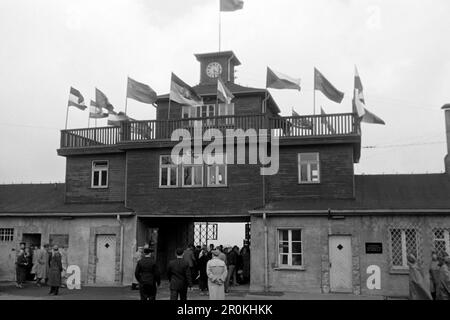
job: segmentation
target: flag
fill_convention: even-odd
[[[170,100],[177,102],[181,104],[186,105],[196,106],[203,105],[203,101],[191,87],[184,82],[173,73],[172,72],[171,83],[170,96]]]
[[[365,113],[361,120],[362,122],[372,124],[376,124],[385,125],[386,123],[380,118],[374,114],[369,111],[370,110],[365,109]]]
[[[127,90],[127,98],[130,98],[146,104],[153,104],[157,99],[157,95],[155,91],[147,85],[136,81],[128,77]]]
[[[313,130],[313,126],[312,122],[305,118],[300,118],[301,116],[293,110],[292,111],[292,117],[294,118],[292,121],[292,125],[295,127],[303,129],[312,130]]]
[[[357,69],[355,65],[354,95],[353,102],[353,112],[357,114],[361,121],[365,123],[386,125],[385,122],[380,118],[371,112],[366,108],[362,82]]]
[[[220,0],[220,11],[226,12],[235,11],[242,9],[243,9],[244,1],[240,0]]]
[[[231,92],[225,85],[221,78],[218,78],[217,93],[217,95],[218,99],[225,103],[230,104],[232,99],[234,98],[234,96]]]
[[[103,109],[105,109],[109,111],[113,111],[114,109],[114,108],[106,96],[103,92],[96,88],[95,92],[96,98],[96,102],[97,106]]]
[[[113,126],[120,126],[121,122],[132,120],[124,113],[122,112],[117,113],[113,111],[110,111],[108,115],[108,119],[107,124]]]
[[[90,103],[90,112],[89,117],[95,119],[100,119],[108,117],[108,113],[104,113],[102,112],[102,108],[97,105],[96,102],[91,100]]]
[[[353,108],[353,112],[358,114],[360,118],[364,116],[365,112],[365,102],[362,83],[357,69],[355,65],[355,72],[354,87]]]
[[[341,103],[344,97],[344,93],[343,93],[338,90],[324,77],[320,71],[315,68],[315,72],[314,87],[315,90],[319,90],[329,99],[337,103]]]
[[[266,88],[283,89],[290,89],[301,90],[300,83],[300,79],[298,79],[292,78],[286,75],[272,70],[268,67],[267,66],[266,87]]]
[[[335,135],[336,133],[336,131],[330,123],[329,123],[327,118],[326,117],[322,117],[321,120],[324,125],[325,123],[326,128],[328,129],[331,134]],[[321,114],[322,116],[326,116],[327,115],[323,109],[322,107],[321,110]]]
[[[87,107],[84,103],[84,98],[81,94],[80,91],[72,87],[70,87],[70,91],[69,95],[68,106],[73,106],[81,110],[85,110]]]

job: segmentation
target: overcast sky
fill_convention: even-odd
[[[330,113],[351,112],[354,64],[358,67],[363,82],[368,108],[387,122],[387,126],[363,125],[363,146],[379,146],[374,149],[363,149],[360,163],[356,167],[357,173],[409,173],[440,172],[444,169],[443,158],[446,153],[444,121],[441,105],[450,102],[450,23],[448,16],[450,4],[449,0],[395,0],[391,1],[339,0],[245,0],[244,10],[222,14],[222,50],[233,50],[242,63],[238,70],[236,83],[264,88],[266,66],[302,80],[302,92],[271,90],[284,115],[290,115],[292,107],[300,114],[312,114],[313,90],[313,68],[317,67],[335,86],[347,94],[341,105],[334,104],[318,93],[316,103]],[[124,110],[127,75],[150,85],[160,94],[168,93],[172,71],[193,86],[199,82],[199,68],[193,54],[218,51],[218,0],[0,0],[0,183],[64,181],[65,159],[56,155],[60,137],[59,130],[64,127],[69,87],[73,86],[81,91],[87,100],[93,98],[96,86],[106,93],[117,110]],[[155,119],[154,107],[129,100],[129,115],[138,119]],[[88,113],[71,108],[69,119],[69,128],[87,127]]]

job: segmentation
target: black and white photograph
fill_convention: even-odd
[[[206,318],[221,315],[252,315],[252,319],[273,319],[277,301],[363,301],[450,300],[450,2],[446,0],[165,0],[0,0],[0,300],[55,302],[96,301],[177,301],[172,316]],[[207,307],[220,302],[224,309]]]

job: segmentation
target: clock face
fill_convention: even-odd
[[[211,78],[217,78],[222,72],[222,67],[220,63],[216,62],[211,62],[213,63],[208,64],[206,68],[206,74]]]

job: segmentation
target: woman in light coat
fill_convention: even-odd
[[[208,261],[206,268],[207,269],[208,283],[209,292],[210,300],[225,300],[225,283],[227,276],[227,268],[225,262],[219,259],[220,251],[214,249],[212,259]]]

